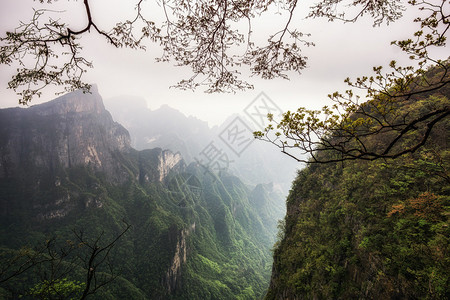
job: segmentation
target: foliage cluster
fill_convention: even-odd
[[[194,89],[204,86],[207,92],[218,92],[242,90],[254,87],[240,73],[246,69],[252,74],[265,79],[288,78],[290,74],[300,73],[306,66],[307,59],[302,52],[303,48],[313,45],[308,33],[303,33],[292,25],[300,9],[299,0],[218,1],[189,1],[179,0],[157,1],[163,22],[148,18],[147,8],[143,0],[134,1],[135,10],[131,18],[124,20],[117,19],[116,25],[107,29],[101,27],[91,10],[91,1],[83,0],[84,12],[87,18],[87,24],[78,27],[65,23],[51,7],[55,0],[38,0],[42,4],[47,4],[42,8],[36,9],[28,21],[21,22],[15,30],[7,32],[0,39],[0,64],[11,65],[18,64],[17,71],[8,84],[20,97],[19,102],[25,104],[41,94],[41,90],[49,85],[63,86],[67,90],[83,89],[88,91],[90,86],[83,81],[83,75],[93,64],[82,53],[82,36],[93,32],[117,48],[146,49],[146,40],[159,44],[163,51],[158,61],[173,61],[178,66],[189,66],[193,74],[175,85],[183,89]],[[394,82],[400,86],[407,85],[412,77],[420,73],[423,67],[431,62],[438,63],[430,54],[428,48],[445,46],[449,26],[446,0],[423,1],[410,0],[405,3],[395,0],[380,1],[362,0],[324,0],[316,3],[307,10],[306,18],[325,18],[331,21],[355,22],[365,15],[371,16],[374,26],[395,21],[401,17],[405,8],[428,13],[415,19],[420,27],[411,38],[393,42],[412,59],[418,61],[420,68],[391,66],[392,72],[383,74],[380,67],[375,69],[376,76],[358,78],[353,87],[368,89],[369,93],[375,90],[383,90],[387,82]],[[255,30],[252,26],[255,19],[276,10],[286,18],[279,27],[267,33],[264,42],[259,42],[253,35]],[[449,83],[448,77],[440,83]]]
[[[1,223],[1,266],[11,266],[0,274],[1,294],[5,299],[18,298],[68,299],[72,297],[76,298],[87,277],[90,273],[101,287],[89,298],[108,299],[126,298],[141,299],[249,299],[262,298],[268,285],[271,264],[270,249],[274,228],[264,224],[258,212],[251,202],[251,190],[237,178],[224,174],[219,178],[213,178],[196,165],[190,165],[185,173],[172,172],[165,182],[145,181],[137,175],[139,168],[151,168],[152,153],[134,151],[122,154],[120,161],[126,166],[132,176],[123,185],[115,185],[89,167],[55,168],[47,172],[40,167],[28,166],[27,174],[20,174],[19,178],[4,178],[0,180],[1,199],[11,204]],[[92,246],[95,241],[100,247],[122,232],[124,219],[131,225],[130,229],[123,235],[101,260],[104,264],[92,266],[86,264],[93,249],[79,244],[80,236]],[[44,213],[55,208],[55,203],[63,198],[67,212],[63,217],[50,217]],[[175,255],[180,255],[181,266],[173,275],[168,271],[174,268]],[[197,190],[186,188],[185,174],[194,175],[188,182]],[[52,247],[39,247],[44,239],[52,239]],[[54,253],[58,259],[47,261],[49,253]],[[25,270],[20,269],[24,262],[31,266]],[[12,278],[5,280],[15,270],[20,270]],[[111,279],[115,280],[113,284],[101,285]],[[66,256],[63,252],[68,249],[72,249]],[[96,268],[95,272],[86,272],[92,268]]]
[[[449,225],[450,205],[450,153],[448,149],[450,123],[447,117],[438,124],[422,147],[413,152],[391,159],[343,161],[309,165],[298,174],[287,201],[287,214],[281,238],[277,243],[274,256],[274,272],[267,299],[279,299],[285,296],[293,298],[337,299],[448,299],[450,287],[450,229]],[[399,115],[407,117],[429,112],[437,105],[449,106],[448,89],[442,89],[417,97],[413,97],[398,104],[395,111]],[[365,140],[367,145],[383,149],[390,141],[383,135],[371,135]],[[399,142],[398,149],[405,149],[420,139],[416,134],[408,134]],[[332,160],[340,155],[331,152],[319,154],[319,159]]]

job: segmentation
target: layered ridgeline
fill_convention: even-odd
[[[450,156],[449,145],[450,121],[448,117],[435,125],[425,145],[413,153],[393,160],[357,161],[310,165],[299,172],[287,200],[287,213],[282,234],[275,247],[273,271],[270,287],[266,299],[450,299],[450,229],[449,225],[450,205]],[[397,111],[401,117],[414,117],[450,105],[450,89],[446,87],[424,94],[420,94],[402,102]],[[366,138],[367,144],[383,146],[388,140],[381,134]],[[399,149],[406,149],[416,136],[408,134],[402,141]]]
[[[175,152],[180,152],[184,159],[189,163],[201,158],[200,153],[212,142],[224,153],[228,155],[230,162],[227,170],[242,179],[246,184],[255,185],[262,183],[268,184],[273,183],[274,189],[280,190],[283,195],[279,204],[282,208],[280,219],[285,215],[284,201],[299,166],[270,144],[256,141],[250,143],[248,147],[238,155],[234,154],[231,149],[220,140],[219,135],[232,127],[233,122],[237,117],[250,128],[247,138],[253,139],[252,133],[256,128],[251,129],[253,125],[244,116],[236,114],[230,116],[219,126],[209,127],[208,123],[191,116],[187,117],[179,111],[166,105],[154,110],[150,110],[145,99],[131,96],[122,96],[105,100],[105,106],[111,113],[114,119],[124,126],[130,133],[132,146],[137,149],[146,149],[158,147],[165,149],[170,149]],[[246,127],[239,127],[240,132]]]
[[[130,136],[122,126],[115,122],[105,108],[94,86],[91,94],[73,92],[48,103],[24,109],[15,108],[0,110],[0,298],[58,298],[81,296],[89,281],[91,292],[114,277],[113,281],[97,290],[89,298],[117,299],[255,299],[263,297],[269,284],[271,261],[270,251],[276,229],[274,225],[271,186],[260,185],[253,189],[245,185],[236,177],[224,173],[219,177],[212,176],[194,163],[186,165],[180,154],[158,149],[136,151],[130,145]],[[132,225],[121,237],[127,224]],[[117,241],[108,247],[118,237]]]

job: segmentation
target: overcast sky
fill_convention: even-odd
[[[217,125],[224,121],[230,114],[241,112],[260,92],[265,92],[282,110],[295,109],[300,106],[318,108],[328,103],[326,95],[337,90],[345,89],[344,78],[370,74],[373,65],[387,65],[391,59],[404,60],[403,56],[396,47],[389,44],[393,40],[404,38],[418,29],[411,21],[413,14],[406,13],[404,18],[392,25],[373,28],[370,19],[364,19],[357,23],[344,25],[337,22],[330,23],[325,20],[305,20],[306,11],[312,1],[300,1],[302,8],[296,11],[294,25],[301,31],[312,35],[310,39],[317,46],[304,49],[304,54],[309,57],[308,66],[301,75],[291,74],[291,80],[276,79],[268,81],[250,77],[248,81],[254,84],[254,90],[232,94],[205,94],[202,90],[194,91],[181,91],[169,87],[178,81],[189,76],[189,70],[173,66],[169,63],[155,63],[154,59],[161,54],[161,49],[156,45],[150,44],[146,52],[133,50],[116,49],[94,32],[83,38],[84,56],[93,62],[94,68],[89,70],[85,79],[90,83],[96,83],[103,98],[107,98],[124,95],[140,96],[146,99],[150,109],[157,109],[163,104],[168,104],[188,115],[192,115],[206,121],[211,125]],[[116,22],[125,19],[133,13],[133,1],[105,0],[94,0],[92,4],[92,13],[95,20],[107,29]],[[0,0],[0,35],[4,36],[5,30],[11,30],[19,24],[19,20],[29,20],[33,13],[32,7],[38,7],[40,4],[31,0]],[[81,29],[86,23],[82,2],[60,0],[52,8],[67,11],[60,17]],[[17,106],[17,98],[13,92],[7,89],[7,83],[15,69],[0,65],[0,107]],[[255,21],[254,27],[257,34],[262,33],[275,32],[278,24],[282,25],[283,18],[271,11]],[[56,97],[51,94],[46,94],[40,99],[34,100],[33,105]],[[161,9],[156,6],[151,9],[154,18],[161,18]],[[440,53],[440,58],[446,58],[447,54],[444,48]]]

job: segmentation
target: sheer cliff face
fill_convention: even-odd
[[[118,184],[140,177],[145,182],[163,182],[171,170],[180,170],[185,166],[181,156],[167,150],[155,149],[138,152],[130,147],[130,136],[127,130],[113,120],[110,114],[105,108],[95,85],[89,94],[85,94],[80,91],[73,92],[46,103],[28,108],[16,108],[0,110],[0,184],[13,180],[27,189],[31,189],[31,193],[48,191],[54,188],[64,190],[63,186],[67,176],[66,169],[84,168],[104,177],[109,183]],[[103,203],[102,197],[85,197],[80,201],[81,192],[68,188],[69,192],[62,192],[56,195],[39,197],[21,202],[26,207],[33,207],[32,218],[45,219],[61,219],[78,206],[89,207],[102,207]],[[7,197],[0,197],[0,213],[6,215],[16,201]]]
[[[79,91],[68,94],[50,102],[25,109],[17,108],[0,110],[0,178],[14,176],[21,171],[25,171],[31,167],[47,169],[64,168],[82,165],[91,167],[106,174],[114,181],[120,181],[122,171],[114,158],[117,152],[126,152],[130,150],[130,136],[126,129],[114,122],[110,114],[105,110],[101,97],[94,86],[90,94],[85,94]]]

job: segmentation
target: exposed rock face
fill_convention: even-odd
[[[180,154],[178,153],[173,153],[168,150],[163,150],[159,148],[148,150],[144,150],[139,152],[139,179],[141,183],[152,182],[163,182],[171,170],[177,171],[181,171],[185,168],[185,164]]]
[[[173,256],[171,265],[166,273],[164,280],[165,285],[167,290],[169,294],[173,294],[178,287],[179,289],[181,282],[181,277],[183,264],[186,263],[187,257],[186,237],[190,233],[184,229],[180,230],[176,236],[176,244],[174,256]]]
[[[162,280],[165,290],[166,288],[167,293],[171,295],[176,294],[177,291],[182,289],[182,281],[181,281],[184,265],[187,261],[189,253],[189,249],[187,240],[188,236],[195,232],[196,227],[196,223],[194,221],[191,225],[184,229],[179,229],[175,226],[173,226],[169,229],[168,236],[169,243],[174,244],[174,253],[171,262],[170,266],[166,272]]]
[[[179,153],[175,153],[175,154],[167,150],[163,151],[159,157],[158,172],[159,170],[159,181],[162,182],[166,177],[171,169],[172,169],[182,161],[182,157]]]
[[[55,169],[59,167],[65,168],[79,165],[90,166],[96,170],[103,172],[113,181],[121,182],[126,174],[115,160],[117,153],[130,150],[130,137],[128,131],[119,124],[114,122],[110,114],[105,110],[101,97],[98,93],[97,88],[93,86],[90,94],[85,94],[80,91],[73,92],[46,103],[25,109],[19,108],[0,110],[0,178],[13,176],[17,173],[33,166],[42,169]]]
[[[38,220],[58,219],[63,218],[78,207],[91,208],[102,208],[104,200],[101,195],[91,196],[75,194],[72,188],[70,193],[64,192],[65,188],[60,186],[65,177],[64,170],[82,167],[101,173],[110,183],[120,184],[132,178],[139,178],[141,182],[163,182],[171,170],[181,170],[185,165],[180,154],[160,149],[146,150],[138,152],[130,147],[130,136],[127,130],[113,120],[110,114],[105,108],[101,97],[98,93],[97,88],[93,86],[89,95],[79,91],[73,92],[46,103],[28,108],[14,108],[0,110],[0,180],[18,179],[28,188],[33,188],[33,192],[49,190],[49,186],[58,187],[61,191],[51,196],[46,195],[29,200],[35,216]],[[7,215],[13,199],[0,197],[0,214]]]

